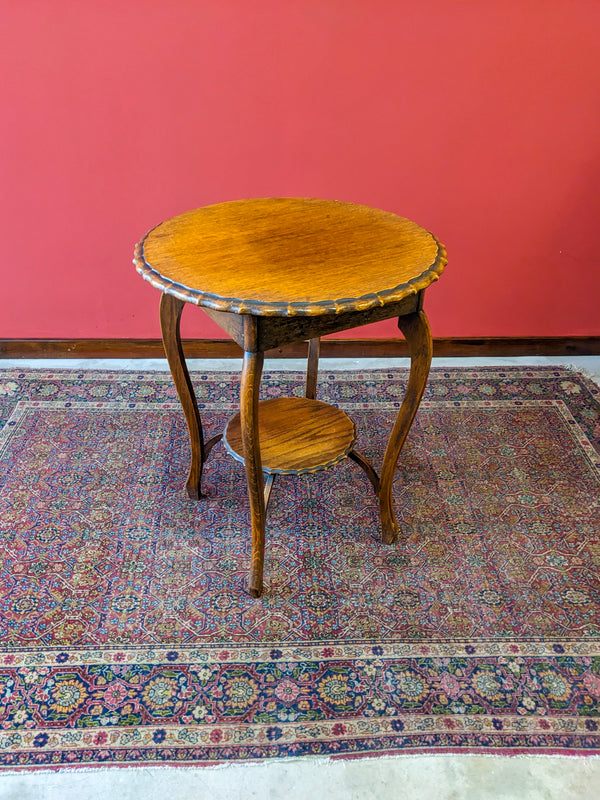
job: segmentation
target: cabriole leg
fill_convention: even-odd
[[[411,359],[411,368],[407,389],[385,453],[380,481],[380,491],[379,495],[382,529],[382,541],[387,544],[394,543],[398,530],[398,524],[394,513],[392,499],[392,486],[397,460],[412,424],[421,400],[425,387],[430,367],[432,355],[432,338],[426,314],[421,310],[416,313],[400,317],[397,324],[405,337],[409,348]]]
[[[160,304],[160,321],[164,348],[179,398],[186,418],[191,443],[191,461],[186,486],[188,497],[197,500],[201,498],[201,483],[202,467],[206,457],[200,416],[181,344],[180,331],[180,319],[185,302],[169,294],[163,292]]]

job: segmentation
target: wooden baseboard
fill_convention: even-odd
[[[562,356],[600,355],[600,336],[575,337],[539,337],[441,338],[434,339],[434,357],[474,357]],[[164,358],[164,353],[161,339],[0,339],[0,358],[20,359],[119,358]],[[368,357],[406,357],[408,353],[405,341],[400,339],[339,339],[323,338],[321,344],[321,357],[359,358]],[[236,343],[230,340],[207,340],[195,339],[182,342],[187,358],[241,358],[242,351]],[[306,357],[307,345],[299,342],[269,351],[267,357],[285,358]]]

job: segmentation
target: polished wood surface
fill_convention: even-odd
[[[292,474],[310,473],[331,467],[349,454],[355,442],[355,426],[351,419],[339,408],[313,399],[294,397],[281,397],[262,401],[258,407],[258,427],[262,468],[265,473]],[[223,438],[224,444],[232,456],[240,461],[244,461],[240,414],[229,420]]]
[[[432,344],[430,328],[425,314],[422,310],[417,313],[398,318],[398,324],[407,341],[411,356],[411,367],[407,389],[385,452],[380,479],[379,498],[382,528],[382,541],[387,544],[394,543],[398,530],[398,524],[393,509],[392,486],[398,458],[414,419],[424,392],[432,358]]]
[[[316,199],[288,198],[268,198],[261,200],[232,201],[190,211],[162,223],[150,231],[137,246],[134,262],[139,272],[156,287],[189,302],[219,311],[266,316],[325,315],[367,310],[400,300],[425,288],[438,278],[446,263],[445,249],[433,235],[414,223],[389,212],[349,203]]]
[[[316,391],[318,376],[318,366],[320,351],[320,337],[309,339],[307,370],[305,392],[306,398],[312,399],[316,399]]]
[[[226,203],[186,213],[156,227],[137,245],[135,262],[139,272],[162,292],[161,321],[165,348],[188,424],[192,453],[188,492],[193,497],[201,497],[201,470],[214,439],[204,446],[200,419],[184,358],[179,329],[183,302],[199,304],[244,350],[240,397],[240,413],[229,422],[224,437],[227,450],[245,465],[251,514],[252,546],[248,588],[251,596],[261,597],[263,586],[266,510],[276,474],[299,474],[326,468],[348,456],[363,469],[379,499],[383,542],[393,543],[398,529],[391,498],[396,462],[422,398],[432,354],[431,332],[422,308],[425,288],[439,276],[446,262],[444,247],[433,236],[411,222],[390,213],[340,202],[299,199],[271,199]],[[361,454],[354,450],[355,426],[341,409],[316,401],[320,336],[397,315],[411,355],[410,381],[384,456],[381,477]],[[301,340],[309,340],[306,398],[276,398],[259,403],[259,388],[265,350]]]
[[[360,466],[366,474],[372,485],[377,496],[379,496],[380,490],[380,479],[373,467],[367,459],[354,449],[348,455],[348,457]]]
[[[244,356],[241,379],[240,402],[241,443],[246,473],[251,514],[252,547],[248,589],[252,597],[260,597],[263,589],[264,553],[265,541],[266,507],[268,497],[265,493],[263,478],[260,447],[258,419],[259,388],[263,362],[263,354],[259,352],[245,352]]]
[[[221,435],[214,436],[205,446],[201,421],[193,387],[182,350],[180,334],[180,321],[184,302],[173,296],[165,293],[161,296],[160,311],[160,320],[165,350],[171,371],[185,415],[190,438],[191,450],[190,468],[186,484],[186,488],[189,498],[197,500],[201,498],[201,482],[202,468],[213,446],[221,439]]]

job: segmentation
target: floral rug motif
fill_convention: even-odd
[[[600,753],[600,389],[581,375],[561,368],[432,369],[424,399],[398,465],[393,495],[401,532],[396,545],[381,545],[377,501],[365,474],[349,459],[319,475],[280,478],[273,487],[268,514],[264,597],[255,601],[245,593],[249,555],[249,513],[243,467],[216,446],[204,468],[205,501],[192,502],[183,491],[190,449],[184,420],[169,373],[15,370],[0,372],[0,766],[17,768],[109,764],[213,763],[306,755],[345,756],[410,752]],[[357,422],[358,448],[378,467],[407,382],[408,370],[321,373],[317,398],[341,406]],[[193,374],[207,438],[221,431],[238,406],[239,375],[226,373]],[[273,371],[262,378],[263,397],[302,393],[303,375]]]

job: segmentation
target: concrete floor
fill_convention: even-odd
[[[0,800],[89,800],[112,797],[122,800],[285,800],[302,800],[313,797],[320,800],[406,800],[572,800],[600,798],[600,757],[583,758],[554,756],[405,755],[344,761],[328,761],[307,758],[248,765],[226,765],[221,767],[123,768],[26,773],[0,772]],[[435,359],[433,366],[455,367],[549,365],[564,365],[583,372],[600,384],[600,357],[577,357],[567,358],[525,357],[502,359]],[[112,360],[44,360],[30,361],[0,360],[0,368],[89,369],[168,369],[165,360]],[[322,359],[322,370],[384,368],[408,366],[408,359]],[[192,360],[189,368],[196,370],[238,370],[242,364],[239,360]],[[265,363],[265,372],[286,369],[302,371],[306,363],[299,360],[272,360]]]
[[[0,775],[0,797],[4,800],[93,800],[107,798],[123,800],[310,800],[474,800],[594,800],[600,796],[600,758],[515,756],[464,756],[406,756],[327,762],[305,759],[252,765],[199,768],[123,768]]]

